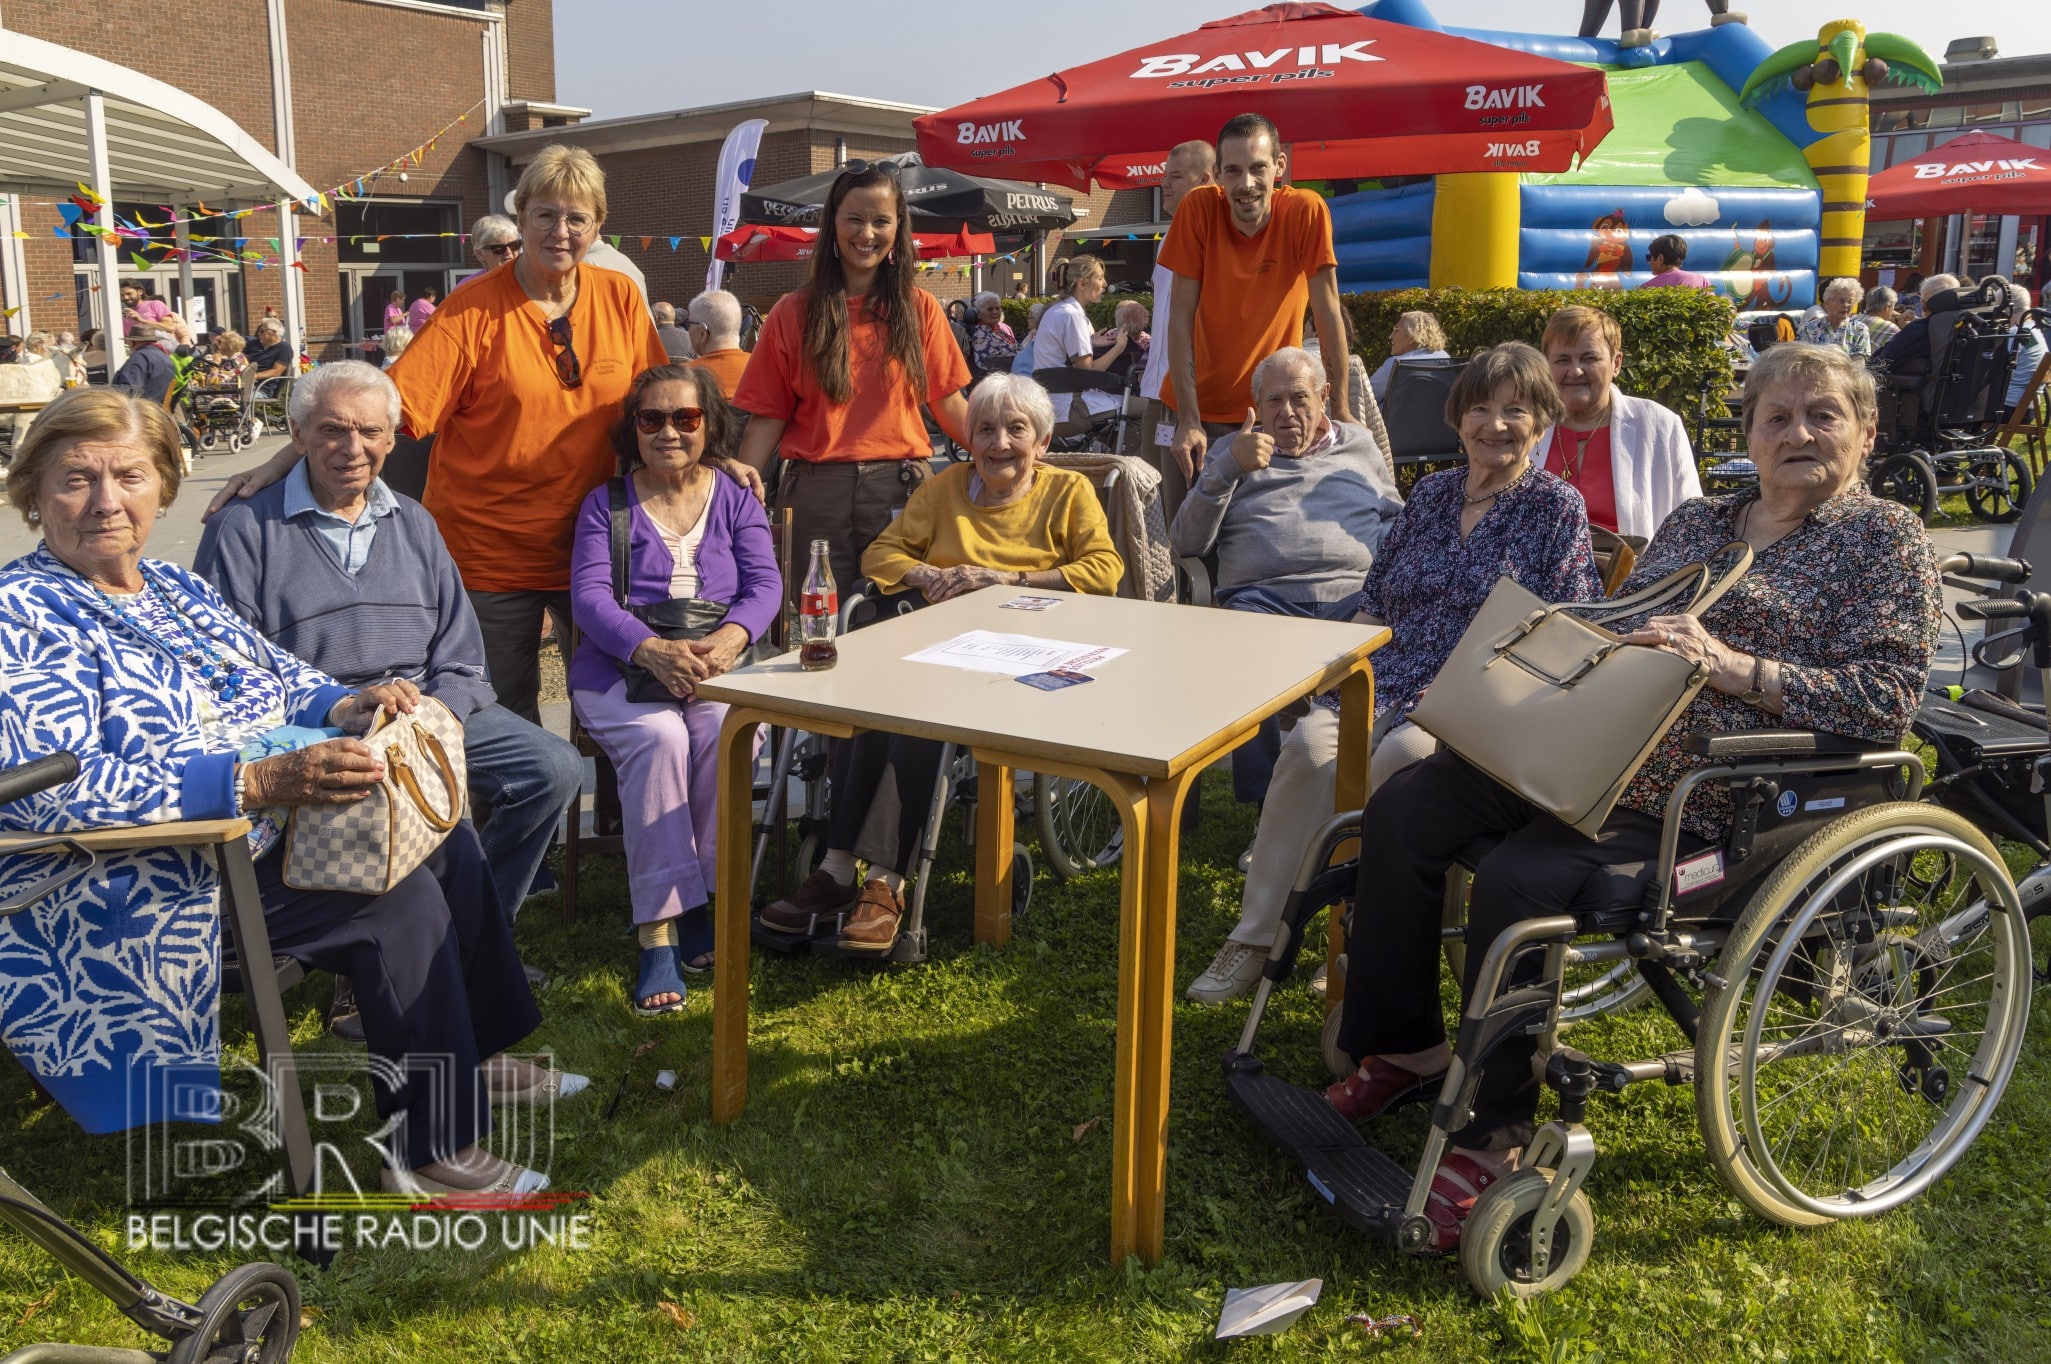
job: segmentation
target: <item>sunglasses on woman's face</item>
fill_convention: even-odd
[[[686,407],[668,411],[652,408],[640,408],[634,414],[635,426],[641,434],[653,436],[663,430],[665,426],[673,426],[679,435],[694,433],[700,429],[704,415],[703,409],[694,407]]]
[[[516,240],[498,244],[485,246],[480,249],[485,253],[498,256],[501,260],[508,259],[518,254],[521,249],[521,243]]]
[[[581,364],[574,348],[572,324],[569,314],[551,320],[548,327],[549,339],[559,349],[554,358],[555,371],[559,381],[566,389],[580,388],[582,381]]]

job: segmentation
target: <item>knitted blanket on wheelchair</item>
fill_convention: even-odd
[[[1161,474],[1142,459],[1097,451],[1076,452],[1051,452],[1041,457],[1051,466],[1079,472],[1089,477],[1103,499],[1110,531],[1126,567],[1119,595],[1147,601],[1166,602],[1174,600],[1174,560],[1160,494]]]

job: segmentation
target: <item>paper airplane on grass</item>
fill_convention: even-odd
[[[1215,1338],[1221,1339],[1280,1333],[1316,1304],[1321,1291],[1322,1279],[1312,1279],[1267,1285],[1249,1289],[1227,1289]]]

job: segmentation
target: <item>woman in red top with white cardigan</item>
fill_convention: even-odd
[[[1694,452],[1680,418],[1665,406],[1620,392],[1614,385],[1622,360],[1621,329],[1612,315],[1579,304],[1560,309],[1548,321],[1541,345],[1566,411],[1557,425],[1540,437],[1532,462],[1571,484],[1582,494],[1590,525],[1649,541],[1672,510],[1686,500],[1702,495]]]

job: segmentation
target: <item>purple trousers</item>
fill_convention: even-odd
[[[571,699],[583,727],[606,753],[617,770],[633,921],[640,925],[675,917],[706,904],[715,885],[717,740],[728,706],[708,701],[637,703],[626,701],[624,680],[603,693],[576,689]]]

